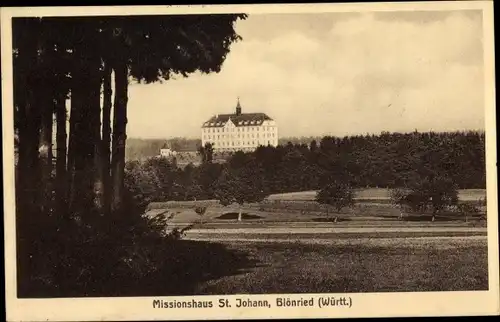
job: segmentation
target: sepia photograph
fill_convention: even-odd
[[[9,321],[185,319],[200,317],[228,319],[274,317],[310,317],[498,314],[498,228],[492,1],[434,3],[210,6],[1,8],[5,248],[7,315]],[[415,300],[423,304],[420,308],[409,308]]]

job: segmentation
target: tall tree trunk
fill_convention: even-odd
[[[100,78],[98,72],[100,60],[89,50],[89,46],[85,46],[77,51],[79,67],[77,64],[73,74],[71,118],[70,138],[70,142],[69,146],[70,150],[68,165],[71,170],[69,173],[71,183],[70,188],[70,202],[71,212],[83,219],[82,215],[88,216],[95,208],[95,189],[94,185],[96,176],[96,146],[100,146],[100,141],[96,134],[100,129],[99,119],[100,105],[99,99],[100,87]]]
[[[39,216],[37,200],[38,166],[38,148],[40,123],[39,110],[36,105],[36,92],[40,84],[35,77],[37,73],[37,47],[38,27],[36,22],[31,21],[25,23],[23,28],[13,28],[13,35],[18,41],[18,51],[19,55],[14,66],[14,102],[18,109],[15,115],[18,135],[18,162],[16,174],[16,216],[17,276],[18,294],[22,296],[31,288],[31,279],[35,270],[33,261],[36,251],[32,244],[37,232],[37,221]]]
[[[60,216],[64,216],[67,210],[66,197],[66,188],[67,180],[66,176],[67,172],[66,168],[67,148],[67,128],[66,130],[67,114],[65,100],[65,95],[59,95],[56,100],[55,110],[56,118],[56,197],[57,211]]]
[[[89,95],[89,101],[91,113],[91,120],[90,129],[92,133],[91,140],[92,140],[94,157],[93,178],[93,205],[98,214],[102,216],[105,210],[104,188],[103,149],[103,145],[101,135],[101,116],[100,93],[102,75],[99,70],[100,64],[99,66],[95,60],[95,64],[92,69],[90,81],[92,85]]]
[[[110,164],[111,134],[111,119],[112,97],[111,77],[112,73],[112,69],[108,62],[105,61],[103,81],[103,108],[102,131],[102,144],[101,155],[102,175],[104,187],[104,211],[107,215],[110,211],[111,197],[111,173]]]
[[[120,63],[114,66],[115,78],[115,90],[114,113],[113,129],[112,150],[112,159],[111,163],[112,179],[113,186],[111,207],[113,212],[118,212],[122,210],[124,187],[125,148],[126,140],[127,109],[128,97],[128,70],[125,63]]]
[[[39,182],[40,186],[39,193],[40,207],[41,213],[46,214],[50,212],[52,201],[52,183],[51,185],[52,177],[52,145],[53,123],[53,102],[48,92],[50,92],[42,87],[41,90],[39,103],[41,112],[41,121],[40,138],[38,148],[40,164],[40,180]]]
[[[70,121],[67,164],[67,185],[68,189],[67,194],[68,211],[73,212],[76,195],[76,183],[75,179],[76,173],[76,159],[78,142],[78,138],[82,135],[80,130],[81,118],[81,91],[79,88],[77,83],[78,79],[78,73],[75,71],[72,78],[71,96],[70,115]]]

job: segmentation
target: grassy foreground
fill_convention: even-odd
[[[487,255],[486,239],[469,239],[465,238],[441,239],[420,238],[411,240],[404,240],[380,241],[367,239],[368,242],[345,243],[333,241],[329,244],[308,244],[292,242],[248,242],[244,241],[226,242],[230,249],[247,253],[257,265],[236,275],[228,276],[202,283],[195,289],[195,294],[253,294],[264,293],[268,294],[279,293],[367,292],[444,291],[486,290],[488,286]]]

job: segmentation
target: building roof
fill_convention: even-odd
[[[272,120],[269,116],[264,113],[241,113],[241,106],[238,99],[237,109],[235,113],[231,114],[221,114],[213,116],[202,125],[203,128],[212,128],[223,127],[230,119],[236,127],[244,126],[257,126],[261,125],[264,121],[268,120]]]

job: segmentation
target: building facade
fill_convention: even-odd
[[[211,143],[215,152],[253,151],[260,146],[278,146],[278,128],[276,122],[264,113],[242,113],[242,109],[238,98],[236,109],[234,114],[221,114],[213,116],[202,125],[201,133],[202,143],[203,147],[207,143]]]

